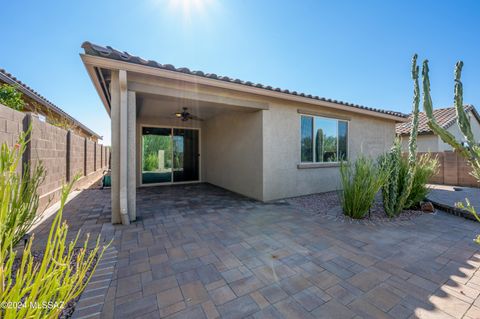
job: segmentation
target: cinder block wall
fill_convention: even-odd
[[[450,151],[443,152],[432,152],[431,154],[437,157],[439,162],[439,168],[438,172],[430,181],[431,183],[440,184],[460,186],[476,187],[480,187],[480,185],[474,177],[470,174],[472,170],[467,161],[456,152]],[[419,153],[418,156],[420,156],[426,153]]]
[[[88,175],[94,172],[95,171],[94,167],[95,161],[95,142],[88,140],[86,140],[86,175]]]
[[[28,163],[31,168],[42,163],[46,171],[45,181],[40,185],[38,192],[40,196],[40,209],[46,208],[59,200],[62,186],[66,183],[71,181],[78,173],[79,179],[75,185],[76,189],[88,187],[102,176],[103,171],[109,167],[109,147],[105,147],[74,133],[44,122],[32,114],[19,112],[0,104],[0,144],[6,143],[10,147],[16,144],[19,135],[31,126],[30,142],[22,160],[22,164],[19,168],[19,173]]]
[[[64,184],[67,179],[67,133],[69,132],[41,121],[32,115],[31,120],[32,128],[30,142],[30,165],[32,169],[41,163],[47,172],[44,182],[40,186],[38,192],[44,197],[54,193]]]
[[[95,162],[94,169],[95,171],[101,169],[102,167],[102,145],[97,143],[95,143]]]
[[[19,135],[23,132],[23,122],[25,118],[25,114],[4,106],[0,104],[0,139],[1,143],[6,142],[9,147],[15,144],[18,139]]]
[[[0,104],[0,144],[5,143],[10,147],[16,144],[20,135],[24,130],[25,120],[26,122],[26,116],[25,114],[4,106]],[[22,172],[22,163],[20,163],[17,168],[17,172],[20,173]]]
[[[70,134],[70,141],[71,145],[70,146],[71,150],[70,161],[70,178],[74,178],[77,174],[81,177],[85,176],[85,138],[75,134]]]

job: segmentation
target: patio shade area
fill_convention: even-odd
[[[65,216],[73,231],[79,228],[94,235],[101,234],[105,242],[113,238],[112,245],[77,305],[74,318],[87,316],[106,318],[352,318],[474,318],[480,317],[479,298],[479,247],[471,242],[478,229],[477,223],[441,212],[434,215],[423,215],[406,222],[379,225],[372,223],[357,224],[324,217],[320,214],[298,210],[286,201],[265,204],[207,184],[139,188],[137,199],[138,219],[133,226],[111,225],[110,220],[110,190],[91,189],[83,192],[66,205]],[[35,236],[40,242],[47,236],[48,226]]]

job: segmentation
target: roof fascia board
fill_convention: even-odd
[[[246,86],[241,84],[227,82],[219,80],[200,77],[189,74],[185,74],[175,71],[165,70],[148,66],[101,57],[85,54],[81,54],[83,60],[85,64],[112,70],[123,70],[161,77],[198,84],[227,89],[280,99],[293,101],[301,103],[326,107],[334,109],[382,118],[399,122],[404,122],[408,119],[401,117],[382,113],[343,105],[325,101],[318,101],[305,97],[297,96],[275,91],[271,91],[259,88]]]

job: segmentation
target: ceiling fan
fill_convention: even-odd
[[[183,107],[183,110],[184,111],[175,113],[175,116],[183,121],[193,120],[202,121],[204,120],[200,118],[194,115],[193,115],[186,110],[188,109],[187,107]]]

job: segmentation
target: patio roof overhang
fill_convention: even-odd
[[[112,103],[109,91],[109,77],[112,70],[125,70],[129,75],[129,90],[147,94],[157,94],[165,96],[197,101],[250,108],[254,110],[269,110],[269,99],[278,99],[308,105],[361,114],[374,117],[401,122],[407,121],[406,117],[400,114],[386,112],[365,108],[355,107],[348,104],[339,103],[297,95],[226,81],[175,71],[109,58],[87,54],[80,54],[82,60],[93,83],[109,115]],[[162,87],[162,81],[169,81],[176,83],[177,87]],[[146,81],[137,80],[143,77],[150,80]],[[209,89],[215,89],[211,93],[207,93]],[[252,96],[251,100],[243,96]],[[223,94],[217,94],[221,90]],[[205,90],[198,89],[203,87]]]
[[[235,94],[235,90],[228,93],[225,89],[231,90],[232,88],[216,85],[215,81],[202,81],[194,76],[179,74],[170,71],[141,66],[126,62],[112,60],[107,58],[98,57],[82,54],[81,57],[92,81],[103,103],[108,114],[110,114],[111,109],[110,82],[111,72],[115,70],[123,70],[127,72],[128,91],[135,91],[138,97],[145,97],[149,98],[160,97],[166,101],[181,100],[181,104],[186,106],[195,104],[196,106],[203,105],[207,108],[224,107],[232,110],[241,109],[248,111],[268,110],[269,106],[268,102],[253,98],[246,98],[240,94]],[[222,88],[223,92],[217,90]]]

